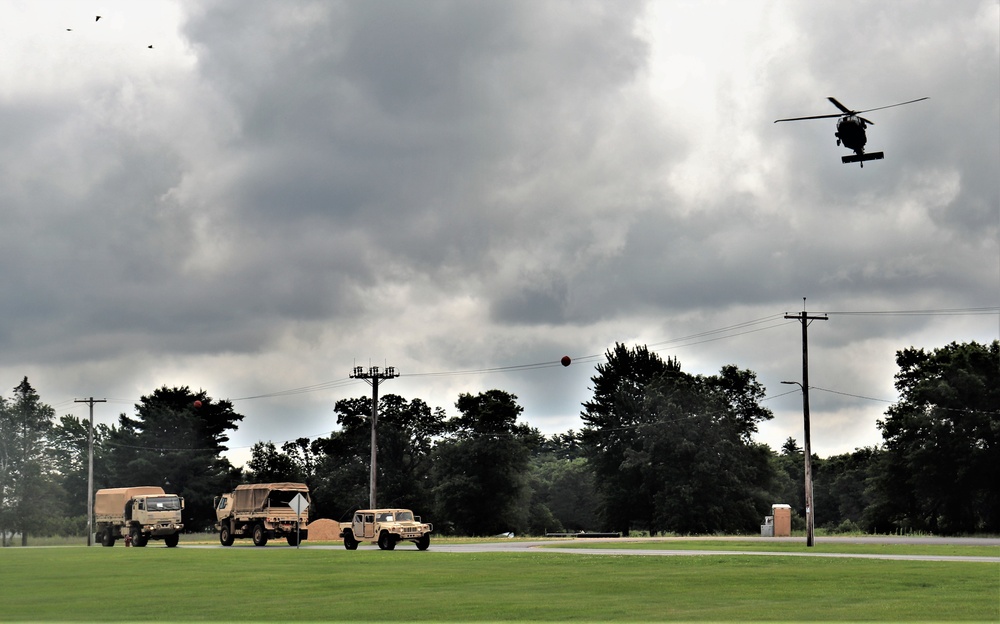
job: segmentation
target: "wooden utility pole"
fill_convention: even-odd
[[[385,371],[380,371],[378,367],[369,367],[368,372],[364,372],[362,367],[356,366],[350,377],[365,380],[373,387],[371,423],[371,451],[370,474],[370,492],[369,505],[371,509],[376,509],[376,477],[377,455],[377,442],[376,431],[378,416],[378,389],[380,381],[394,378],[400,376],[395,371],[394,367],[387,367]]]
[[[93,415],[94,403],[101,402],[106,402],[106,399],[95,399],[91,397],[87,399],[77,399],[73,402],[89,404],[88,450],[88,483],[87,506],[87,547],[92,546],[93,530],[93,502],[94,498],[93,487],[93,448],[94,440]]]
[[[804,439],[804,471],[807,538],[807,546],[811,548],[814,544],[815,533],[813,489],[812,478],[810,428],[809,395],[808,362],[808,349],[807,328],[810,320],[828,320],[828,316],[811,316],[803,309],[802,313],[795,315],[786,314],[783,318],[800,320],[802,327],[802,381],[800,385],[803,397]],[[803,298],[804,307],[805,309],[805,298]]]

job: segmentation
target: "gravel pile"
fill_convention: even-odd
[[[308,541],[335,541],[339,539],[339,531],[340,533],[339,523],[330,519],[318,519],[308,524]]]

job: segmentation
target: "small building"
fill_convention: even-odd
[[[786,504],[772,504],[773,526],[773,537],[791,537],[791,506]]]

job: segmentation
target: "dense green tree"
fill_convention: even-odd
[[[310,483],[315,475],[318,457],[315,449],[309,438],[301,437],[294,440],[283,442],[281,448],[283,452],[295,468],[295,472],[298,476],[297,481]]]
[[[379,415],[378,442],[378,458],[379,474],[378,490],[380,505],[405,507],[430,512],[433,503],[429,475],[431,464],[431,450],[445,430],[445,413],[441,408],[433,410],[423,401],[419,399],[408,401],[397,395],[385,396]]]
[[[371,398],[354,398],[337,401],[335,411],[340,428],[328,437],[315,440],[313,444],[318,456],[314,481],[309,485],[314,505],[325,510],[325,515],[339,521],[347,521],[355,509],[368,507],[369,498],[371,426],[363,427],[364,413],[371,414]]]
[[[562,448],[553,442],[559,439],[571,440],[576,437],[572,431],[567,434],[558,434],[545,439],[542,445],[542,451],[536,452],[531,461],[530,483],[532,492],[532,506],[539,515],[533,514],[532,528],[534,533],[542,533],[539,528],[549,532],[568,531],[597,531],[600,526],[596,511],[599,503],[592,469],[586,459],[575,455],[575,450]],[[555,522],[544,523],[545,514],[550,515]]]
[[[83,526],[86,526],[89,462],[89,424],[87,420],[68,415],[60,417],[50,433],[50,455],[53,469],[58,477],[63,493],[66,513],[74,517],[83,517]],[[107,460],[104,453],[105,443],[110,434],[110,429],[106,424],[97,423],[94,427],[94,475],[108,474]]]
[[[673,359],[663,360],[644,346],[639,346],[629,349],[620,343],[606,353],[607,361],[596,366],[597,374],[591,378],[593,384],[593,399],[584,403],[581,416],[585,426],[581,433],[581,440],[588,460],[594,472],[601,502],[598,512],[602,521],[602,529],[628,534],[635,519],[647,524],[652,515],[653,501],[643,481],[640,466],[630,460],[631,455],[642,450],[643,441],[639,426],[653,422],[653,415],[648,412],[645,405],[647,387],[661,376],[680,372],[680,364]]]
[[[407,400],[393,393],[380,396],[377,430],[377,505],[410,508],[427,517],[434,504],[429,485],[430,452],[436,440],[444,431],[444,412],[439,408],[433,410],[421,399]],[[329,437],[315,441],[312,446],[315,465],[315,481],[310,484],[316,504],[333,518],[347,518],[354,509],[367,507],[369,502],[371,443],[371,398],[363,397],[340,400],[334,405],[339,429]]]
[[[771,503],[786,504],[791,506],[796,517],[804,517],[805,512],[804,481],[804,458],[803,451],[794,438],[788,437],[779,452],[771,455],[770,462],[774,476],[769,487]]]
[[[864,513],[871,500],[868,482],[877,464],[879,452],[876,448],[862,448],[850,453],[814,460],[814,498],[816,506],[815,524],[833,530],[859,530],[872,527],[865,527]]]
[[[20,532],[23,545],[27,545],[28,535],[48,531],[47,524],[58,510],[56,489],[48,455],[48,438],[52,430],[55,411],[43,402],[25,376],[21,383],[15,386],[11,400],[0,402],[0,534],[5,545],[8,532]]]
[[[719,376],[705,377],[673,372],[663,375],[648,388],[645,409],[653,421],[639,427],[642,448],[630,453],[625,465],[640,471],[643,485],[655,505],[649,523],[650,532],[668,531],[686,534],[723,532],[744,533],[758,529],[763,511],[768,508],[766,488],[771,479],[770,448],[752,442],[751,436],[760,420],[772,417],[756,403],[764,394],[751,372],[724,367]]]
[[[12,513],[13,504],[14,470],[16,441],[15,437],[16,427],[13,419],[9,413],[7,400],[0,394],[0,546],[8,547],[8,536],[13,522]]]
[[[454,532],[466,535],[490,535],[505,532],[525,533],[528,529],[531,512],[528,473],[531,452],[541,441],[540,433],[528,426],[516,422],[523,409],[516,401],[516,396],[500,390],[490,390],[477,395],[461,394],[456,404],[461,415],[446,422],[451,436],[436,445],[433,454],[432,477],[438,517],[445,518]]]
[[[748,531],[759,524],[773,476],[769,449],[752,441],[759,422],[771,418],[770,411],[759,406],[765,392],[753,373],[727,364],[714,377],[694,376],[683,373],[677,360],[663,361],[642,346],[631,350],[617,344],[594,378],[594,400],[585,403],[583,440],[597,480],[602,503],[601,510],[605,528],[625,533],[637,526],[650,530],[689,533],[728,530]]]
[[[249,483],[287,482],[304,482],[306,477],[301,471],[299,466],[294,459],[283,449],[279,451],[272,441],[255,443],[251,449],[251,457],[245,466],[246,478]]]
[[[975,342],[961,344],[953,343],[929,352],[911,348],[897,352],[898,373],[895,378],[900,400],[889,408],[878,424],[884,438],[884,449],[874,482],[876,498],[868,513],[872,524],[889,523],[891,528],[947,534],[982,532],[1000,533],[1000,416],[1000,340],[986,346]]]
[[[235,429],[244,416],[233,411],[232,403],[227,400],[213,401],[204,391],[192,392],[188,387],[161,388],[143,397],[136,406],[136,417],[120,414],[118,426],[111,429],[107,441],[108,473],[101,474],[95,487],[121,487],[139,485],[160,486],[185,498],[184,522],[187,530],[204,530],[214,523],[213,499],[217,495],[232,488],[240,481],[240,470],[233,467],[222,454],[227,449],[228,431]]]

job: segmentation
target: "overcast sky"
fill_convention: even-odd
[[[371,395],[368,384],[348,378],[354,366],[393,366],[402,375],[379,388],[454,414],[457,395],[498,388],[517,394],[525,422],[548,434],[579,429],[595,366],[614,343],[645,344],[694,374],[713,374],[728,363],[757,372],[775,416],[757,437],[777,450],[788,436],[802,441],[801,393],[781,380],[802,380],[801,325],[785,313],[830,314],[808,327],[813,450],[823,457],[880,443],[876,422],[894,400],[895,351],[999,338],[1000,318],[1000,10],[997,0],[917,1],[449,1],[67,0],[2,0],[0,49],[0,394],[7,397],[24,376],[59,414],[88,415],[78,398],[96,397],[95,421],[110,424],[158,386],[186,386],[232,400],[245,419],[231,440],[231,458],[241,464],[253,443],[330,434],[338,399]],[[858,111],[927,96],[926,101],[869,113],[868,150],[886,154],[862,167],[842,164],[833,119],[774,124],[777,118],[836,113],[828,95]]]

